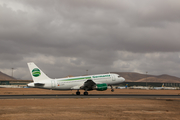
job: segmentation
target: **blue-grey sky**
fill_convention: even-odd
[[[14,73],[14,77],[22,79],[31,79],[26,62],[34,62],[49,76],[53,78],[62,77],[69,75],[82,75],[86,74],[86,69],[91,74],[110,72],[132,72],[147,73],[155,75],[167,74],[180,77],[180,0],[95,0],[0,0],[0,70],[6,74],[11,75],[11,67],[15,68]]]

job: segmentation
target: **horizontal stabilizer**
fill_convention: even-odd
[[[34,83],[34,86],[37,87],[42,87],[46,84],[40,83]]]

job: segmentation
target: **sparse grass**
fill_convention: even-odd
[[[122,99],[112,98],[105,99],[107,98],[95,99],[94,98],[88,99],[77,98],[71,99],[60,99],[54,98],[56,99],[18,99],[6,100],[0,99],[0,117],[2,120],[11,119],[24,119],[28,120],[35,119],[42,119],[46,120],[53,119],[53,120],[60,119],[74,119],[83,120],[87,119],[98,120],[110,120],[108,119],[117,120],[119,119],[124,120],[154,120],[166,120],[170,119],[177,120],[180,118],[179,109],[180,100],[175,100],[170,102],[165,99],[158,99],[160,100],[152,99],[151,100],[145,99],[132,99],[126,98]],[[174,99],[169,99],[172,100]]]

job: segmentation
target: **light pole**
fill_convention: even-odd
[[[88,75],[88,70],[86,70],[86,75]]]
[[[149,72],[146,72],[146,88],[147,86],[147,73]]]
[[[12,78],[13,76],[13,72],[14,68],[12,68]]]

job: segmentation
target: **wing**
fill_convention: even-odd
[[[81,85],[81,89],[88,90],[89,91],[90,90],[94,90],[95,88],[96,83],[92,80],[90,79],[86,81],[82,87]]]

